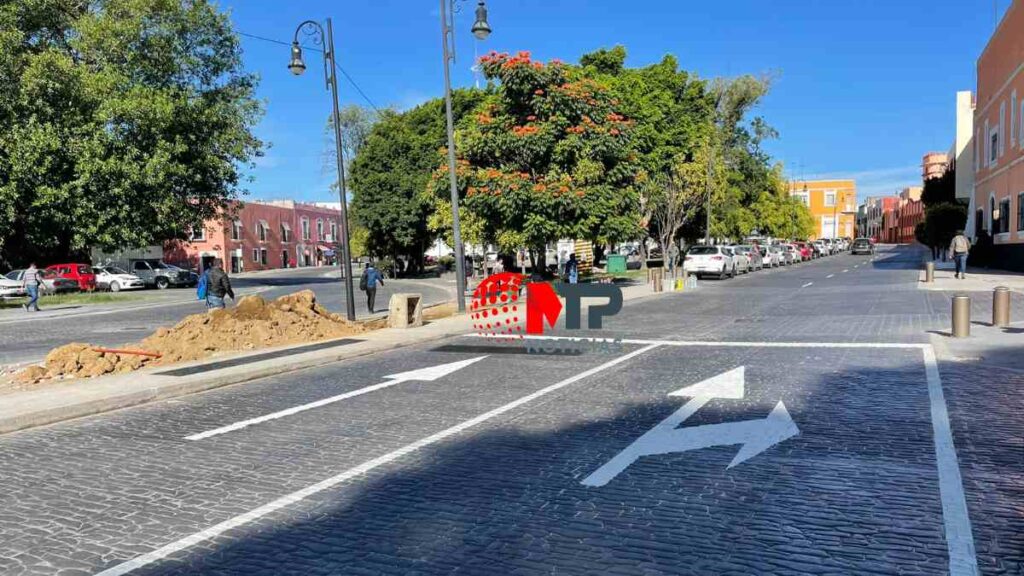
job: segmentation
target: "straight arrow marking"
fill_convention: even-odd
[[[186,436],[186,440],[196,441],[242,429],[260,423],[293,415],[305,411],[317,408],[396,385],[408,381],[434,381],[485,358],[485,356],[441,365],[385,376],[387,381],[290,408],[254,418],[241,421],[222,427]]]

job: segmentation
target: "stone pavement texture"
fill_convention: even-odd
[[[951,572],[944,492],[940,492],[931,395],[921,348],[950,321],[944,293],[918,291],[915,255],[897,250],[870,257],[842,256],[719,282],[703,282],[699,291],[633,300],[600,334],[637,339],[697,341],[700,346],[626,344],[618,353],[524,354],[522,348],[463,337],[446,338],[103,415],[0,436],[0,574],[27,574],[338,574],[945,574]],[[939,364],[978,566],[957,564],[952,574],[1024,574],[1024,478],[1020,378],[940,356]],[[760,420],[783,401],[800,433],[731,468],[739,448],[717,433],[702,448],[642,457],[601,487],[580,482],[690,400],[668,393],[741,366],[746,374],[743,398],[709,400],[672,433],[680,439]],[[412,381],[197,441],[185,437],[380,383],[388,375],[482,356],[486,357],[433,382]],[[843,342],[847,347],[819,347],[821,342]]]

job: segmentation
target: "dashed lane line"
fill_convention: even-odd
[[[842,270],[842,273],[846,273],[849,272],[849,269],[846,269]]]
[[[805,288],[810,286],[813,285],[813,282],[808,282],[801,286],[801,288]]]
[[[830,274],[826,276],[826,279],[829,279],[834,277],[836,275],[834,274]]]
[[[657,348],[660,344],[650,344],[585,371],[446,429],[378,457],[307,487],[279,498],[252,510],[180,539],[155,550],[99,572],[96,576],[119,576],[155,563],[175,553],[211,539],[301,501],[311,496],[364,474],[374,469],[392,462],[428,446],[444,440],[558,390]]]

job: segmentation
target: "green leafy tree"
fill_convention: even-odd
[[[927,179],[924,184],[921,196],[921,200],[926,208],[945,203],[956,203],[955,179],[956,181],[955,169],[946,170],[941,176]]]
[[[478,224],[481,239],[499,244],[502,249],[510,250],[525,246],[536,252],[543,263],[544,245],[560,238],[588,239],[602,245],[636,237],[639,229],[638,198],[634,179],[637,157],[630,140],[634,122],[618,112],[613,95],[605,84],[580,75],[576,69],[556,61],[546,64],[532,60],[527,52],[514,55],[494,53],[480,60],[484,75],[495,84],[475,115],[468,117],[457,133],[457,172],[463,212],[471,215],[470,222]],[[448,209],[448,163],[438,157],[439,168],[434,172],[430,195],[437,214]]]
[[[967,216],[967,208],[961,204],[949,202],[945,202],[925,208],[925,218],[923,222],[924,227],[925,245],[939,249],[947,248],[958,231],[963,230]]]
[[[113,248],[146,245],[184,236],[191,228],[224,212],[241,193],[241,170],[261,153],[262,144],[251,132],[262,111],[254,95],[256,78],[242,70],[240,45],[227,16],[206,0],[175,2],[164,0],[30,0],[0,3],[0,259],[15,265],[30,259],[49,260],[82,253],[91,247]]]
[[[351,163],[351,178],[348,184],[352,191],[352,204],[354,220],[367,230],[366,253],[394,258],[401,255],[411,255],[414,267],[421,266],[423,255],[434,237],[428,225],[432,206],[424,196],[432,173],[437,165],[438,152],[446,143],[447,136],[443,99],[434,99],[405,112],[384,110],[370,130]],[[482,91],[458,90],[453,93],[453,113],[457,120],[463,117],[484,98]]]

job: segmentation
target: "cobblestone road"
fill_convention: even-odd
[[[1024,405],[1019,394],[1024,376],[988,373],[973,365],[938,362],[943,387],[929,386],[927,332],[948,326],[948,294],[917,291],[913,256],[898,252],[869,258],[844,256],[721,282],[708,281],[696,292],[638,301],[607,322],[605,333],[638,340],[611,354],[547,355],[504,353],[478,338],[457,338],[68,423],[0,437],[0,574],[418,574],[1023,574],[1024,568]],[[185,437],[384,382],[387,376],[487,356],[435,381],[405,381],[372,392],[196,441]],[[637,458],[600,486],[586,483],[591,474],[634,446],[661,422],[668,422],[660,452]],[[742,392],[704,399],[668,394],[743,367]],[[947,407],[959,465],[943,467],[941,419]],[[771,440],[780,404],[800,433]],[[748,445],[760,447],[746,461],[729,466]],[[959,475],[953,493],[947,484],[951,470]],[[967,514],[957,518],[956,494]]]

